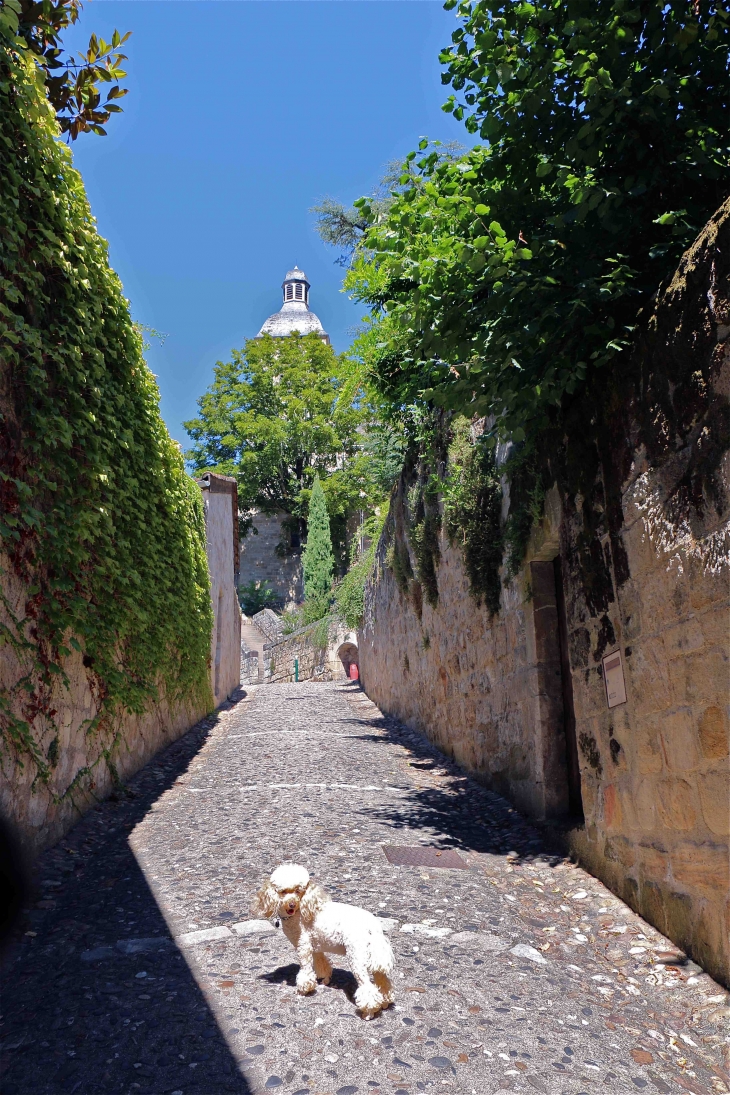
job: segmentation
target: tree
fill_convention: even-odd
[[[445,106],[486,141],[457,162],[440,159],[438,149],[421,142],[422,158],[411,152],[399,192],[384,213],[362,198],[356,205],[370,225],[357,249],[345,283],[357,298],[371,304],[374,323],[365,340],[371,374],[395,403],[421,398],[470,413],[495,415],[496,429],[517,439],[546,425],[562,401],[580,388],[589,372],[609,364],[631,341],[638,315],[727,193],[730,140],[729,15],[725,2],[593,0],[481,0],[461,3],[452,47],[442,53],[443,79],[456,93]]]
[[[402,469],[407,449],[407,438],[400,423],[391,421],[376,421],[369,428],[363,442],[363,449],[369,458],[368,469],[368,476],[384,498],[388,496]]]
[[[122,110],[117,100],[126,95],[128,90],[119,86],[119,80],[127,76],[121,65],[127,57],[118,49],[130,37],[131,31],[121,36],[116,29],[109,44],[92,33],[86,52],[76,60],[71,55],[65,55],[60,43],[61,35],[66,28],[78,21],[83,6],[80,0],[0,0],[0,43],[14,51],[25,52],[34,58],[43,79],[48,99],[55,112],[61,132],[74,141],[81,132],[93,132],[99,135],[107,135],[103,126],[113,114]],[[112,84],[103,100],[101,89],[103,84]]]
[[[303,557],[305,600],[314,612],[310,611],[309,616],[313,619],[321,617],[328,606],[334,572],[334,561],[329,518],[325,496],[318,475],[311,491],[308,514],[308,535]]]
[[[309,211],[316,216],[316,230],[325,244],[342,249],[336,261],[339,265],[347,266],[354,252],[370,225],[370,221],[357,205],[349,207],[327,195]],[[393,200],[393,194],[402,190],[405,184],[403,178],[404,166],[398,159],[387,163],[379,182],[369,198],[369,210],[377,215],[386,213]],[[448,142],[439,146],[439,156],[443,159],[455,159],[466,150],[456,142]]]
[[[292,335],[286,338],[249,339],[241,350],[233,350],[232,361],[216,363],[214,383],[198,402],[201,416],[184,424],[195,445],[186,455],[198,472],[213,471],[237,477],[245,534],[252,526],[251,510],[270,514],[284,512],[293,518],[290,547],[297,551],[306,526],[306,515],[314,479],[319,475],[347,508],[352,500],[353,489],[345,489],[358,448],[358,428],[368,414],[356,391],[348,394],[344,387],[346,363],[315,335]]]

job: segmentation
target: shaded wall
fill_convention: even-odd
[[[240,566],[239,585],[244,586],[252,582],[268,582],[284,607],[300,603],[303,598],[303,574],[301,554],[278,555],[276,549],[282,539],[282,523],[288,515],[282,513],[268,516],[257,512],[252,521],[258,532],[256,536],[252,531],[240,543]]]
[[[550,817],[562,813],[567,797],[562,776],[566,750],[550,719],[556,693],[549,672],[556,649],[543,650],[544,638],[536,630],[536,615],[527,570],[503,591],[501,614],[491,621],[486,606],[478,607],[470,593],[460,551],[440,535],[441,562],[438,568],[438,607],[403,593],[385,561],[389,539],[388,528],[379,545],[375,578],[367,585],[364,623],[359,633],[359,669],[364,688],[382,710],[426,731],[436,744],[492,788],[511,797],[526,812],[535,817]],[[406,505],[404,484],[400,484],[391,511]]]
[[[637,365],[596,435],[591,477],[581,494],[555,487],[548,495],[544,520],[533,532],[521,572],[503,588],[500,613],[493,618],[472,599],[460,552],[441,537],[437,608],[401,591],[385,561],[388,543],[398,525],[407,525],[407,484],[399,484],[366,597],[366,613],[360,636],[360,670],[364,688],[380,708],[425,731],[442,748],[488,785],[512,798],[526,814],[560,824],[568,843],[592,872],[726,984],[730,981],[729,849],[730,785],[728,734],[730,603],[730,412],[730,204],[710,223],[660,297],[639,341]],[[605,666],[620,660],[619,680],[607,676]]]

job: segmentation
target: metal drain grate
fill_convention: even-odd
[[[461,858],[457,852],[449,849],[438,849],[433,847],[417,846],[383,846],[383,850],[389,862],[395,865],[418,866],[453,869],[468,869],[468,864]]]

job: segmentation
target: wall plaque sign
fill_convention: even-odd
[[[609,709],[626,702],[627,698],[621,652],[618,650],[603,657],[602,661],[604,681],[606,689],[607,701]]]

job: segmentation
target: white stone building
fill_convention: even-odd
[[[270,316],[262,326],[256,337],[260,338],[267,334],[276,337],[286,337],[296,332],[302,335],[316,333],[326,344],[330,343],[329,335],[324,331],[320,320],[309,308],[309,294],[310,286],[305,273],[296,266],[288,271],[282,284],[283,302],[280,311]]]

